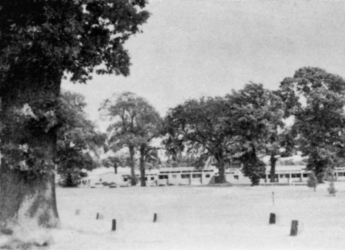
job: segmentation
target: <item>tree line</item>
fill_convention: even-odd
[[[157,161],[157,151],[163,148],[151,146],[151,141],[155,138],[162,138],[163,147],[172,159],[176,159],[183,153],[194,160],[189,163],[197,162],[201,166],[210,156],[214,159],[219,170],[219,183],[226,183],[225,172],[226,166],[230,165],[235,162],[240,162],[243,166],[242,170],[245,176],[249,177],[253,185],[258,185],[260,180],[265,174],[265,165],[262,160],[263,156],[270,155],[271,181],[274,182],[275,166],[279,157],[290,156],[297,152],[308,157],[307,169],[313,171],[320,182],[327,171],[343,163],[344,155],[344,109],[345,101],[344,94],[345,82],[343,78],[319,68],[304,67],[296,71],[293,76],[283,79],[278,89],[274,90],[265,89],[262,84],[252,83],[246,84],[244,88],[221,97],[204,97],[197,99],[191,99],[170,109],[165,117],[161,118],[157,111],[144,99],[130,92],[114,95],[110,98],[105,100],[100,109],[109,120],[110,124],[107,131],[107,148],[115,152],[123,148],[127,148],[129,153],[128,164],[131,168],[133,186],[137,181],[134,173],[135,161],[134,156],[137,151],[140,155],[139,160],[141,185],[145,186],[145,163],[151,161]],[[118,165],[121,159],[112,157],[113,164]]]

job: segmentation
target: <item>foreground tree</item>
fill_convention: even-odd
[[[176,155],[185,150],[189,152],[195,150],[203,154],[205,153],[209,156],[213,156],[217,162],[217,166],[219,170],[219,183],[226,183],[225,172],[225,163],[228,159],[227,147],[228,139],[232,134],[231,117],[227,120],[226,118],[228,114],[228,107],[224,99],[219,97],[213,98],[209,97],[196,100],[190,100],[181,105],[171,109],[166,119],[166,127],[168,133],[168,137],[165,141],[166,147],[169,152]]]
[[[344,138],[345,117],[344,113],[345,101],[345,81],[342,77],[329,73],[322,69],[316,68],[307,68],[300,68],[292,78],[286,78],[281,84],[281,92],[285,98],[286,102],[291,103],[289,113],[295,116],[294,130],[298,133],[298,137],[299,150],[306,156],[308,156],[308,161],[307,168],[313,172],[321,183],[327,168],[332,168],[338,163],[339,159],[344,157],[345,137]]]
[[[54,1],[38,0],[34,1],[14,0],[0,2],[0,53],[1,147],[2,157],[0,173],[0,232],[11,233],[19,223],[49,227],[55,227],[59,223],[56,205],[53,170],[56,153],[57,132],[61,124],[61,115],[58,105],[61,81],[65,72],[69,72],[73,82],[86,82],[97,65],[96,74],[117,74],[128,75],[130,62],[128,52],[122,46],[128,38],[139,31],[139,26],[147,20],[149,13],[139,10],[146,5],[146,0],[134,0],[130,2],[122,0],[58,0]]]
[[[131,172],[132,185],[136,185],[135,169],[135,159],[134,157],[137,149],[139,151],[140,159],[141,185],[145,187],[145,163],[150,157],[150,152],[156,149],[150,145],[151,140],[159,135],[161,128],[161,118],[154,108],[144,99],[130,92],[126,92],[120,95],[113,95],[113,97],[105,100],[101,107],[104,114],[112,123],[108,128],[110,148],[116,151],[122,148],[127,147],[129,151]]]

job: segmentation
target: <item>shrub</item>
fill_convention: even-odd
[[[311,172],[309,175],[308,181],[307,182],[307,186],[311,188],[314,188],[314,191],[316,191],[316,187],[318,182],[314,172]]]
[[[334,197],[335,195],[335,194],[337,191],[334,186],[334,182],[333,179],[330,183],[330,185],[328,189],[329,194],[333,195]]]

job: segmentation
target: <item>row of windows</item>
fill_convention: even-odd
[[[180,172],[185,173],[191,173],[206,172],[214,172],[214,170],[186,170],[182,171],[163,171],[159,172],[162,174],[177,173],[182,173]]]
[[[291,173],[291,178],[301,178],[301,175],[303,178],[307,178],[308,177],[308,173],[302,173],[304,174],[296,173]],[[290,174],[281,174],[280,173],[279,178],[290,178]],[[271,177],[271,175],[266,175],[266,178],[270,179]],[[278,174],[277,173],[274,177],[274,178],[278,178]]]
[[[182,174],[181,177],[183,179],[188,179],[192,176],[189,174]],[[193,173],[192,178],[201,178],[202,176],[202,174],[194,174]],[[210,174],[206,174],[205,177],[206,178],[210,178]],[[176,179],[176,176],[175,177]]]
[[[154,177],[151,177],[150,180],[154,180]],[[145,181],[147,181],[147,179],[149,178],[145,177]]]

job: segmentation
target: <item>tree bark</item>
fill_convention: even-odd
[[[218,178],[219,183],[226,183],[227,181],[226,182],[225,170],[225,166],[222,153],[218,153],[216,156],[217,163],[218,167],[219,175],[219,180]]]
[[[118,168],[117,163],[114,163],[114,167],[113,165],[115,174],[117,174],[117,166]]]
[[[16,226],[30,226],[33,231],[37,227],[48,227],[46,228],[56,227],[59,223],[55,191],[55,179],[53,171],[41,174],[29,173],[18,170],[5,169],[2,167],[0,179],[1,184],[0,193],[0,223],[1,233],[11,234]]]
[[[129,147],[130,159],[131,175],[131,184],[132,186],[136,185],[137,182],[135,174],[135,163],[134,156],[135,152],[134,150],[134,146],[130,145]]]
[[[140,173],[141,185],[142,187],[146,186],[145,175],[145,147],[143,144],[140,148]]]
[[[275,182],[275,176],[276,170],[275,172],[276,166],[277,158],[274,157],[276,156],[272,153],[270,157],[270,167],[271,165],[270,174],[270,180],[271,184],[273,182]]]
[[[48,228],[58,226],[59,221],[56,203],[54,171],[58,124],[49,125],[50,119],[46,114],[56,115],[62,72],[52,69],[41,72],[39,65],[34,65],[29,76],[21,72],[21,68],[14,68],[14,72],[6,84],[1,85],[0,95],[2,104],[1,111],[1,119],[2,123],[1,138],[2,155],[0,173],[0,232],[10,234],[17,227],[29,226],[32,231],[35,226]],[[31,107],[36,117],[25,115],[20,111],[25,105]],[[24,144],[27,150],[19,151]]]

